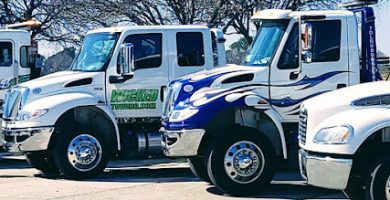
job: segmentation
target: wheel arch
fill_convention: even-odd
[[[265,111],[248,108],[230,108],[221,112],[214,117],[209,124],[206,129],[206,133],[202,140],[198,151],[198,155],[204,155],[204,154],[216,140],[218,132],[221,130],[228,130],[237,126],[241,126],[249,128],[255,132],[264,135],[271,143],[277,155],[283,157],[285,160],[287,157],[287,149],[283,129],[280,123],[277,123],[278,119],[277,114],[270,111]]]
[[[75,122],[87,122],[87,120],[91,115],[92,114],[96,114],[104,117],[109,122],[110,122],[112,132],[110,137],[112,137],[115,146],[117,151],[121,150],[120,141],[119,129],[114,116],[110,109],[106,108],[106,106],[92,105],[84,105],[86,106],[81,106],[70,108],[62,113],[58,118],[55,123],[54,127],[60,127],[70,121]],[[49,148],[53,144],[54,138],[56,134],[60,134],[61,133],[55,132],[49,144]]]

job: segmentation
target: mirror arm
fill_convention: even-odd
[[[301,56],[303,51],[302,50],[302,32],[301,28],[302,30],[301,23],[302,25],[301,17],[298,17],[298,44],[299,48],[298,57],[299,60],[298,61],[299,64],[297,74],[300,74],[302,71],[302,56]]]

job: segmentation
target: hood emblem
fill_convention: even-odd
[[[188,92],[192,92],[194,88],[193,87],[192,85],[185,85],[183,88],[184,91],[188,93]]]
[[[36,88],[31,92],[34,94],[40,94],[42,91],[42,89],[40,88]]]

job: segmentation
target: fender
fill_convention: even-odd
[[[287,146],[284,133],[283,128],[281,124],[281,118],[280,116],[275,110],[271,109],[264,112],[273,122],[277,128],[278,130],[281,142],[283,154],[283,158],[286,159],[288,158],[287,151]]]
[[[390,109],[383,107],[358,107],[355,109],[349,110],[339,113],[328,118],[323,122],[313,129],[313,134],[308,134],[309,137],[306,138],[306,150],[318,152],[339,154],[354,155],[359,148],[367,139],[378,131],[382,129],[390,126],[389,118],[390,114]],[[348,125],[353,128],[353,132],[347,144],[336,145],[322,144],[317,144],[313,143],[313,139],[318,131],[324,128],[337,126],[342,125]]]
[[[89,94],[85,93],[64,93],[45,97],[35,100],[26,104],[23,108],[23,112],[32,112],[38,109],[48,109],[48,112],[40,117],[33,119],[26,123],[26,127],[41,126],[54,126],[58,119],[66,112],[70,110],[78,107],[89,106],[93,106],[103,111],[109,118],[114,125],[118,144],[118,150],[120,150],[120,140],[119,129],[115,119],[115,117],[111,110],[101,99]]]

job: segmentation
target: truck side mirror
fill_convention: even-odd
[[[120,60],[121,60],[120,65],[120,72],[122,76],[132,76],[134,71],[134,45],[131,43],[126,43],[121,45]]]
[[[307,63],[311,63],[312,61],[312,56],[313,38],[313,32],[312,34],[313,29],[313,25],[310,23],[306,23],[302,24],[303,28],[301,30],[303,31],[302,36],[302,43],[303,41],[302,50],[302,58],[303,62]]]

